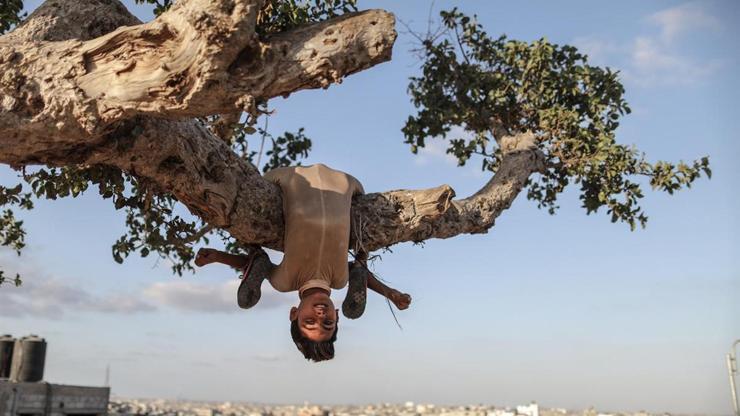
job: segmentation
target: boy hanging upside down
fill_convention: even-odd
[[[332,359],[337,332],[338,311],[330,298],[331,289],[340,289],[349,284],[347,295],[342,306],[343,315],[351,319],[359,318],[364,312],[367,287],[392,301],[401,311],[409,307],[411,297],[381,283],[366,268],[367,253],[358,253],[354,262],[347,263],[350,234],[350,211],[353,196],[364,193],[361,183],[352,176],[320,164],[310,166],[278,168],[266,173],[263,177],[281,186],[285,226],[284,257],[280,265],[274,266],[262,249],[253,250],[246,256],[234,255],[212,249],[202,248],[197,255],[194,263],[200,267],[214,262],[245,270],[237,294],[237,303],[242,309],[252,308],[260,299],[262,282],[266,277],[275,289],[282,292],[298,291],[300,304],[290,309],[291,335],[296,345],[306,359],[317,361]]]

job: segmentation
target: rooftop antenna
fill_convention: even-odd
[[[734,342],[730,351],[726,356],[730,382],[732,397],[733,401],[734,413],[736,416],[740,416],[740,410],[738,405],[738,401],[737,392],[735,381],[735,377],[738,372],[736,351],[736,347],[740,344],[740,338]]]

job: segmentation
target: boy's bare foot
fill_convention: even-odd
[[[207,248],[201,248],[197,253],[194,262],[196,266],[201,267],[209,264],[215,261],[214,254],[218,250]]]
[[[409,294],[402,293],[398,290],[392,289],[389,298],[399,310],[403,310],[407,309],[410,305],[412,299]]]

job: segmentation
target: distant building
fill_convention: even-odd
[[[107,414],[107,410],[109,398],[109,387],[84,387],[53,384],[42,382],[31,383],[0,381],[0,416],[103,416]]]
[[[487,412],[487,416],[516,416],[516,413],[510,410],[504,409],[494,409]]]
[[[36,336],[23,337],[17,340],[9,336],[2,336],[0,340],[0,373],[0,416],[107,416],[110,391],[109,387],[84,387],[53,384],[43,381],[46,350],[46,341]]]
[[[539,407],[536,403],[532,403],[529,405],[516,406],[516,412],[518,415],[529,416],[539,416]]]

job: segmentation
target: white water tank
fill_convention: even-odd
[[[38,382],[43,380],[45,361],[46,347],[46,343],[44,339],[34,335],[30,335],[17,340],[14,345],[12,365],[11,367],[10,380],[14,382]]]

